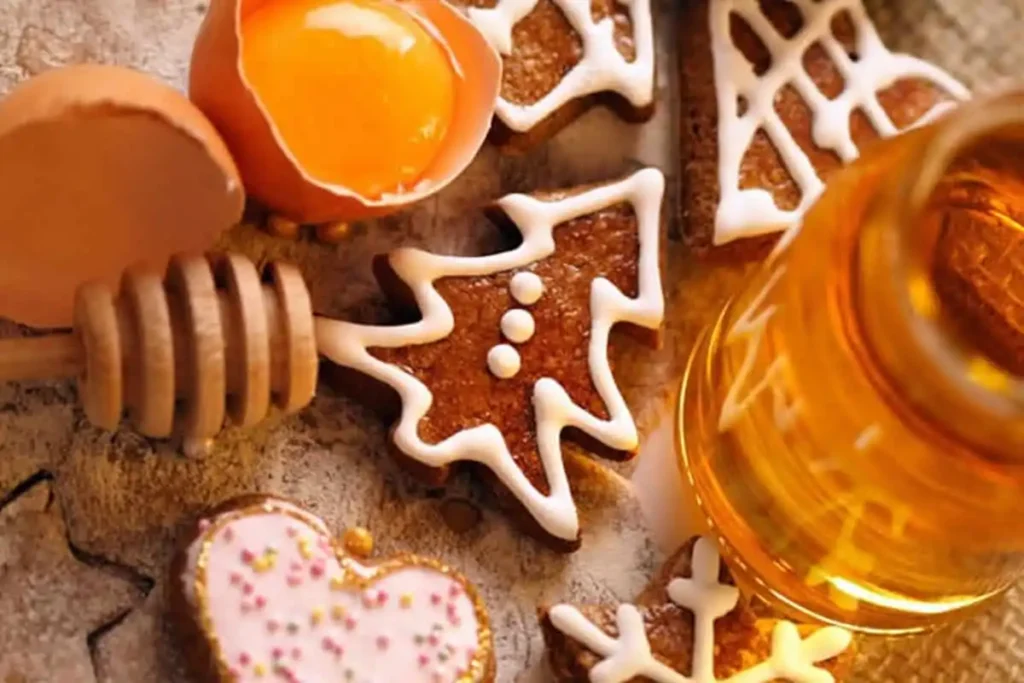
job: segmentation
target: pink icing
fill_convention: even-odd
[[[321,530],[303,524],[290,516],[272,511],[241,516],[230,521],[212,536],[206,534],[195,543],[210,543],[197,557],[191,576],[199,576],[205,566],[205,599],[210,628],[219,646],[225,671],[231,671],[238,682],[351,681],[355,683],[446,683],[464,677],[479,646],[475,605],[456,580],[432,568],[413,566],[398,569],[362,587],[340,579],[345,574]],[[352,562],[347,568],[367,578],[374,570]]]

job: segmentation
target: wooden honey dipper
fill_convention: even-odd
[[[44,380],[77,377],[86,414],[95,425],[110,430],[117,429],[126,407],[137,430],[148,437],[167,438],[178,432],[189,447],[203,443],[221,430],[227,416],[235,425],[250,426],[266,417],[272,402],[284,412],[293,412],[307,405],[314,395],[318,368],[311,301],[305,282],[295,266],[270,264],[261,278],[252,262],[239,254],[227,254],[214,257],[180,256],[171,259],[164,282],[153,270],[130,269],[124,276],[117,296],[104,284],[81,286],[75,299],[74,332],[39,337],[0,340],[0,381]]]

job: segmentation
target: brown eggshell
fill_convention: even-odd
[[[203,251],[211,247],[219,234],[240,220],[245,195],[235,164],[215,129],[189,100],[175,90],[139,72],[112,66],[75,66],[47,72],[22,84],[0,103],[0,299],[0,316],[37,327],[65,327],[71,324],[75,290],[88,281],[101,281],[116,286],[125,268],[140,263],[163,269],[170,254]]]
[[[453,120],[441,151],[416,188],[370,200],[342,186],[323,184],[309,176],[294,159],[244,75],[240,56],[242,20],[267,3],[288,0],[212,0],[193,52],[190,79],[190,97],[220,131],[238,162],[248,193],[274,211],[300,223],[322,223],[387,214],[436,193],[457,177],[472,161],[488,134],[501,84],[501,59],[478,30],[457,10],[441,0],[403,0],[399,3],[415,14],[445,42],[461,74]],[[339,98],[338,107],[361,106],[357,95],[350,100]]]

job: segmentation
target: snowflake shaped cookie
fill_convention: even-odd
[[[489,470],[526,527],[559,548],[572,549],[578,545],[579,521],[562,454],[562,432],[611,457],[628,458],[639,444],[636,425],[613,377],[608,355],[609,333],[619,323],[651,331],[659,330],[664,314],[659,242],[664,179],[659,171],[648,168],[622,181],[574,193],[542,197],[512,194],[496,205],[521,238],[521,244],[511,251],[480,257],[440,256],[413,249],[398,250],[378,265],[381,284],[422,318],[404,326],[370,326],[320,319],[317,330],[320,352],[347,372],[343,385],[364,398],[383,388],[400,399],[400,417],[391,434],[402,460],[440,484],[449,466],[461,462],[477,463]],[[373,380],[371,390],[363,388],[365,377]]]
[[[615,608],[560,605],[548,609],[541,619],[557,680],[578,680],[585,677],[594,683],[623,683],[639,679],[660,683],[771,683],[778,680],[793,683],[834,683],[834,673],[845,666],[852,635],[840,628],[800,629],[790,622],[758,620],[739,605],[739,592],[728,580],[713,540],[701,537],[684,548],[633,606],[626,603]]]

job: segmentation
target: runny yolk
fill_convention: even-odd
[[[456,77],[445,47],[407,11],[387,0],[278,0],[268,2],[242,21],[242,63],[245,76],[294,158],[310,176],[321,183],[341,185],[369,199],[414,187],[437,156],[451,124],[456,96]]]

